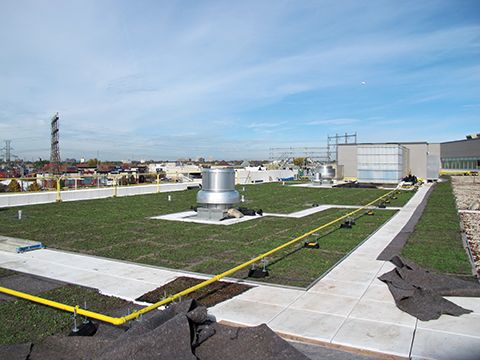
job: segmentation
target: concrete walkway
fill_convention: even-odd
[[[436,321],[422,322],[398,309],[386,285],[376,278],[394,267],[390,263],[376,260],[379,254],[408,221],[428,190],[429,185],[424,185],[395,216],[321,280],[307,291],[281,289],[266,286],[258,287],[214,307],[210,310],[220,320],[246,325],[257,325],[264,322],[274,330],[289,337],[306,341],[326,343],[388,354],[405,358],[460,359],[475,359],[480,352],[480,298],[448,298],[454,302],[472,309],[474,313],[459,317],[443,316]]]
[[[0,251],[0,267],[16,271],[44,277],[82,286],[98,289],[101,293],[122,298],[129,301],[133,301],[141,295],[175,279],[180,276],[185,276],[185,273],[114,260],[47,249],[43,249],[21,254]]]
[[[292,339],[342,346],[392,355],[406,358],[410,356],[417,359],[475,359],[480,352],[480,298],[448,298],[459,305],[472,309],[474,313],[459,317],[443,316],[438,320],[423,322],[397,309],[386,285],[376,278],[393,267],[390,263],[375,260],[377,256],[406,223],[425,195],[429,185],[424,185],[400,211],[349,256],[307,291],[268,285],[261,285],[208,310],[220,321],[250,326],[265,323],[279,333]],[[45,249],[22,254],[0,252],[0,267],[99,289],[102,293],[131,300],[187,273],[107,259]]]

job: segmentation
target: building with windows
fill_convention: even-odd
[[[447,173],[449,172],[468,171],[475,170],[480,172],[480,134],[466,136],[466,139],[441,143],[441,154],[442,170]]]

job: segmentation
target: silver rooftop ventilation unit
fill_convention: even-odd
[[[322,178],[320,173],[319,172],[315,172],[312,182],[312,185],[316,186],[320,186],[322,183]]]
[[[336,172],[334,167],[330,165],[320,165],[315,171],[314,177],[312,181],[313,186],[318,186],[322,184],[331,184],[335,178]]]
[[[197,213],[198,218],[217,221],[225,217],[225,212],[240,200],[240,195],[235,189],[235,172],[233,168],[222,168],[220,169],[203,169],[202,174],[202,189],[197,194]]]

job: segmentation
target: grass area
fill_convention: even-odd
[[[412,260],[421,266],[439,272],[467,276],[472,276],[472,269],[462,242],[460,228],[460,222],[450,181],[446,182],[441,182],[436,184],[429,198],[424,212],[402,251],[402,255]]]
[[[245,197],[247,207],[260,208],[266,212],[288,213],[302,210],[316,204],[351,205],[361,205],[381,196],[388,190],[378,189],[346,188],[309,188],[289,186],[290,182],[283,186],[279,183],[262,184],[245,186],[237,186],[237,188]],[[392,200],[389,206],[402,206],[409,200],[413,193],[408,191],[401,191],[397,196],[397,200]],[[246,191],[242,191],[244,187]]]
[[[297,286],[307,286],[330,268],[359,244],[391,217],[395,213],[392,211],[377,211],[374,216],[361,216],[356,220],[356,224],[350,229],[334,226],[308,238],[307,240],[318,240],[321,249],[311,249],[303,248],[303,241],[296,246],[289,248],[270,259],[269,264],[270,276],[260,281],[264,281]],[[332,220],[345,212],[336,212],[332,212],[332,214],[319,223],[325,223],[329,220]],[[314,227],[313,223],[310,229]]]
[[[152,216],[187,210],[195,201],[196,190],[181,192],[53,204],[23,207],[23,221],[15,220],[16,209],[10,209],[0,212],[0,226],[2,235],[41,241],[49,247],[148,264],[213,274],[226,270],[350,211],[345,209],[332,209],[299,219],[267,217],[230,226],[219,226],[148,219]],[[303,249],[288,255],[289,250],[270,259],[271,276],[267,281],[304,287],[324,272],[393,215],[392,211],[377,211],[375,216],[361,218],[353,229],[339,229],[322,238],[320,250]],[[295,204],[300,203],[300,209],[308,207],[307,202],[353,204],[366,203],[383,194],[385,190],[357,189],[316,189],[294,188],[275,184],[245,186],[245,193],[248,200],[247,206],[272,211],[283,209],[294,210]],[[410,194],[402,195],[397,200],[400,204]],[[236,274],[240,277],[246,276],[246,271]],[[167,195],[172,195],[172,202],[167,201]],[[295,202],[289,200],[293,195]]]
[[[20,299],[0,302],[0,344],[10,344],[39,341],[50,335],[61,333],[68,334],[73,325],[72,314],[37,304],[24,300]],[[114,311],[120,309],[126,309],[129,305],[133,308],[132,304],[117,298],[101,295],[95,290],[83,288],[75,286],[65,286],[40,294],[39,296],[64,303],[83,305],[86,300],[89,309],[93,311],[110,314]],[[79,324],[83,321],[80,317]]]

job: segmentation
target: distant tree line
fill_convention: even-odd
[[[22,188],[18,180],[14,179],[12,179],[8,185],[6,185],[0,184],[0,192],[22,192]],[[27,191],[33,192],[37,192],[42,190],[42,187],[35,181],[28,186]]]

